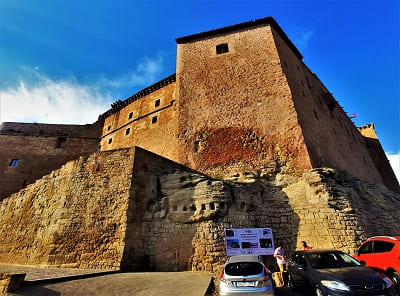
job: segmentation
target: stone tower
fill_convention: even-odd
[[[392,190],[399,191],[399,185],[393,174],[386,174],[385,181],[377,168],[366,146],[365,140],[341,107],[317,77],[302,61],[302,56],[272,17],[257,20],[176,39],[177,43],[177,93],[179,110],[178,114],[179,162],[195,169],[214,175],[223,175],[240,171],[269,169],[274,168],[290,174],[300,174],[312,168],[321,167],[330,167],[345,171],[361,179],[376,183],[383,183]]]

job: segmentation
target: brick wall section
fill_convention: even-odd
[[[178,43],[177,54],[177,86],[179,101],[179,162],[193,168],[213,175],[229,173],[235,171],[253,170],[267,166],[278,164],[289,172],[298,173],[312,168],[291,96],[291,92],[285,76],[282,71],[272,32],[270,26],[261,26],[228,33],[207,38]],[[216,45],[228,43],[229,52],[222,54],[216,54]]]
[[[363,137],[341,107],[321,82],[293,52],[281,38],[277,33],[273,34],[280,58],[280,61],[290,87],[294,103],[313,167],[333,167],[340,170],[345,170],[349,173],[361,179],[376,183],[384,184],[388,186],[393,190],[393,173],[383,172],[378,171],[368,151],[364,137]]]
[[[98,150],[100,130],[101,132],[102,122],[97,122],[92,125],[62,125],[40,124],[10,123],[6,122],[0,126],[0,200],[18,191],[22,188],[54,170],[59,168],[68,161],[78,158],[83,155],[88,155]],[[13,159],[18,159],[18,165],[14,167],[10,165]],[[65,142],[63,148],[59,147],[61,137]]]
[[[168,158],[177,160],[177,140],[176,136],[177,132],[176,100],[175,95],[175,81],[133,102],[127,106],[105,118],[101,141],[101,151],[109,150],[124,147],[129,147],[138,146]],[[158,106],[155,104],[159,101]]]
[[[75,161],[68,162],[61,169],[56,170],[17,193],[3,200],[0,206],[0,261],[5,263],[67,267],[114,269],[119,269],[124,247],[124,241],[126,225],[126,214],[131,183],[134,149],[124,149],[110,152],[96,153],[88,157],[82,157]]]

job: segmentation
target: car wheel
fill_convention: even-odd
[[[321,289],[317,286],[315,289],[315,292],[316,296],[324,296],[324,295]]]
[[[288,275],[288,281],[289,285],[292,290],[297,290],[297,287],[294,281],[292,276],[289,274]]]

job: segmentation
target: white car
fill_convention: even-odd
[[[235,295],[239,296],[252,295],[276,295],[274,280],[272,280],[271,273],[263,263],[260,256],[254,256],[244,255],[242,256],[233,256],[228,258],[220,277],[219,296],[226,296]]]

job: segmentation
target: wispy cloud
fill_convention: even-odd
[[[163,55],[159,54],[156,58],[151,58],[145,57],[138,65],[135,70],[129,73],[124,74],[115,78],[111,78],[111,79],[103,77],[100,81],[101,85],[103,86],[116,88],[121,87],[132,87],[141,86],[145,87],[149,84],[155,81],[163,69],[163,64],[164,60]]]
[[[146,58],[140,63],[134,71],[119,76],[114,79],[107,78],[103,76],[91,84],[86,84],[77,82],[76,78],[71,76],[56,80],[39,73],[38,71],[39,67],[26,71],[19,81],[17,85],[0,90],[0,122],[12,121],[19,122],[27,122],[83,124],[91,123],[97,120],[98,116],[109,109],[111,103],[117,99],[112,95],[119,92],[120,89],[128,87],[132,89],[146,87],[155,81],[162,70],[163,66],[163,59],[161,55],[154,59]]]
[[[303,29],[297,29],[294,35],[293,41],[296,47],[298,47],[300,51],[302,51],[306,49],[311,39],[315,33],[315,29],[311,29],[307,30]]]
[[[400,181],[400,151],[398,151],[397,154],[391,153],[386,153],[387,157],[398,180]]]

